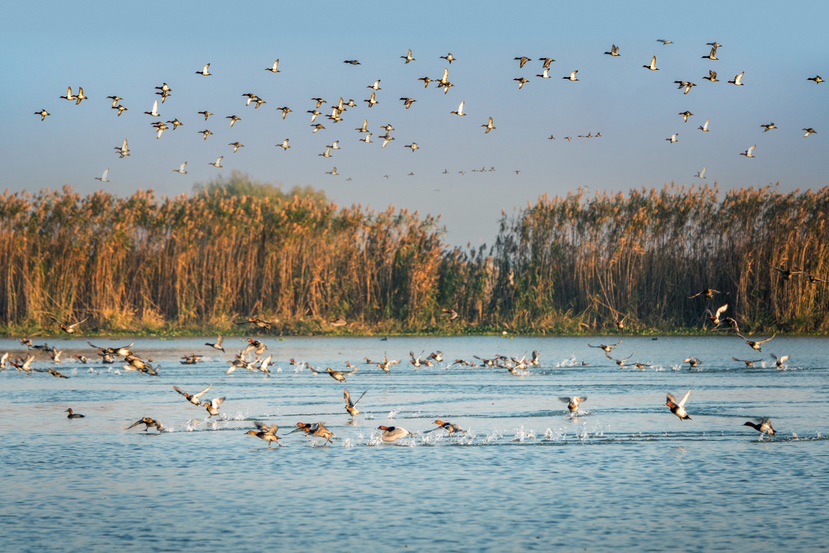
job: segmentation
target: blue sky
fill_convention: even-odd
[[[123,195],[149,188],[168,196],[191,192],[193,185],[239,169],[258,181],[318,187],[340,205],[359,204],[381,210],[390,205],[441,215],[451,244],[492,242],[502,209],[511,214],[545,194],[562,195],[583,185],[592,192],[716,181],[722,190],[779,183],[783,191],[828,185],[829,83],[817,85],[806,77],[829,76],[829,39],[823,27],[829,19],[829,4],[822,2],[585,3],[420,2],[405,10],[402,3],[363,4],[288,2],[252,4],[220,2],[68,3],[48,1],[34,9],[18,4],[6,7],[0,26],[0,57],[8,80],[0,104],[5,130],[0,136],[0,189],[35,191],[69,184],[83,194],[101,188]],[[160,108],[161,120],[180,119],[185,125],[156,139],[147,114],[163,81],[174,93]],[[313,134],[308,112],[316,95],[328,100],[320,119],[327,129]],[[340,96],[357,102],[336,125],[323,118]],[[453,87],[447,95],[433,85],[425,90],[418,77],[439,78],[448,66]],[[58,97],[82,85],[90,99],[78,107]],[[377,139],[384,124],[393,124],[395,140],[384,150]],[[355,130],[366,118],[377,142],[365,145]],[[254,92],[268,102],[258,110],[245,106],[244,92]],[[119,118],[105,96],[118,94],[129,111]],[[380,78],[379,105],[368,109],[369,85]],[[133,155],[120,160],[113,148],[128,137]],[[555,59],[548,79],[536,78],[546,55]],[[704,60],[710,41],[720,41],[719,61]],[[330,158],[318,156],[336,139],[343,147]],[[675,79],[698,84],[687,96],[677,89]],[[719,73],[719,84],[702,80],[711,67]],[[497,129],[486,136],[481,126],[492,116]],[[725,83],[745,70],[743,88]],[[660,72],[641,68],[656,54]],[[513,58],[525,55],[534,59],[522,70]],[[621,47],[621,57],[604,56],[613,43]],[[276,108],[284,104],[294,110],[284,121]],[[187,176],[172,173],[184,160],[189,162]],[[406,96],[418,100],[409,111],[398,98]],[[406,65],[401,57],[411,47],[416,61]],[[227,144],[236,140],[246,145],[235,155]],[[465,100],[466,118],[450,115]],[[243,119],[231,129],[225,116],[236,114]],[[263,71],[279,57],[281,73]],[[210,61],[212,77],[194,74]],[[763,133],[760,124],[775,122],[779,130]],[[43,122],[33,113],[43,108],[53,114]],[[451,66],[438,57],[450,52],[458,58]],[[738,155],[756,143],[755,159]],[[530,80],[522,91],[512,79],[523,76]],[[275,146],[286,137],[293,147],[286,152]],[[197,113],[205,108],[215,114],[207,123]],[[561,79],[577,68],[579,83]],[[206,128],[216,133],[206,141],[196,132]],[[578,139],[577,135],[599,132],[602,139]],[[819,132],[805,140],[802,127],[812,127]],[[109,167],[110,183],[94,180]],[[222,154],[224,170],[208,166]],[[687,109],[694,113],[686,124],[678,114]],[[709,134],[696,129],[710,118]],[[344,59],[360,59],[361,66],[345,65]],[[422,148],[415,153],[403,146],[414,142]],[[706,166],[706,181],[693,177]],[[675,145],[664,140],[679,132]],[[325,174],[336,166],[340,176]],[[663,47],[660,37],[675,42]]]

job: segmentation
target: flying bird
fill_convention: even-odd
[[[269,67],[265,68],[265,70],[275,74],[276,73],[280,72],[279,68],[278,68],[280,60],[276,59],[271,67]]]
[[[171,171],[184,175],[188,174],[186,168],[188,164],[188,162],[183,162],[178,169],[174,169]]]
[[[744,152],[740,153],[741,156],[744,156],[748,158],[754,158],[754,150],[756,149],[756,145],[754,145],[750,147]]]
[[[461,101],[459,106],[457,110],[455,111],[451,111],[450,113],[460,116],[464,116],[468,115],[464,112],[464,109],[465,101]]]
[[[485,134],[487,134],[496,129],[494,125],[494,121],[492,117],[489,117],[488,121],[486,124],[480,125],[485,128]]]
[[[222,161],[224,156],[219,156],[214,163],[208,163],[216,168],[223,168]]]
[[[415,59],[413,56],[412,50],[408,48],[408,51],[406,55],[401,56],[402,59],[404,59],[406,64],[410,63],[411,61],[415,61]]]
[[[210,65],[212,64],[208,63],[202,67],[204,68],[200,71],[196,71],[195,73],[203,76],[210,76],[213,74],[209,72]]]
[[[619,48],[617,45],[613,44],[610,51],[604,53],[604,54],[616,57],[620,56]]]
[[[657,66],[657,58],[654,54],[650,63],[650,64],[643,65],[643,67],[650,70],[651,71],[658,71],[659,69]]]
[[[744,71],[739,74],[735,76],[733,80],[727,82],[730,84],[734,84],[736,86],[743,86],[743,82],[742,82],[745,72],[746,71]]]
[[[691,390],[689,390],[678,403],[674,396],[668,392],[667,396],[666,403],[672,413],[676,415],[681,420],[692,420],[685,409],[685,406],[691,394]]]
[[[51,115],[46,109],[41,109],[40,111],[33,113],[36,115],[40,115],[41,117],[41,121],[44,121],[47,117]]]

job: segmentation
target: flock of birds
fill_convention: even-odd
[[[345,113],[363,106],[369,112],[382,101],[382,79],[377,79],[365,86],[370,90],[367,98],[357,101],[344,95],[331,102],[320,96],[311,97],[304,110],[309,118],[310,133],[317,133],[335,128],[346,119]],[[167,133],[196,124],[184,114],[167,119],[161,115],[166,102],[174,96],[173,86],[164,82],[156,87],[151,109],[142,113],[148,117],[151,130],[159,140]],[[368,144],[378,141],[384,149],[396,140],[394,124],[386,123],[379,127],[370,124],[367,112],[354,130],[359,136],[359,141]],[[533,61],[540,61],[540,73],[528,73],[514,78],[520,91],[536,79],[545,80],[552,78],[553,64],[556,60],[550,57],[533,58],[526,56],[516,56],[518,70],[523,71]],[[451,77],[450,66],[459,61],[451,52],[439,57],[447,63],[441,75],[412,77],[412,84],[418,80],[427,89],[431,87],[446,94],[457,86]],[[206,142],[213,134],[214,113],[207,109],[197,111],[192,107],[193,111],[189,116],[203,122],[195,131]],[[81,106],[90,99],[83,86],[78,87],[76,93],[70,85],[61,99],[75,106]],[[240,108],[258,110],[269,102],[253,91],[246,91],[240,94],[244,100]],[[328,160],[349,147],[341,146],[344,137],[329,141],[318,155]],[[480,118],[482,133],[489,135],[497,130],[495,114],[477,112],[474,116]],[[129,111],[121,96],[111,93],[106,98],[116,116],[120,118]],[[700,57],[713,63],[718,61],[721,44],[715,41],[706,44],[710,52]],[[697,85],[691,78],[673,81],[684,95],[689,95]],[[113,148],[120,159],[132,156],[128,138],[124,140]],[[279,118],[285,119],[296,110],[303,111],[301,107],[284,104],[275,108]],[[472,114],[467,112],[465,99],[460,99],[458,107],[446,114],[460,119]],[[417,99],[413,93],[399,98],[401,109],[416,109]],[[747,86],[745,71],[741,71],[726,83],[736,87]],[[194,72],[197,78],[207,79],[214,76],[209,62]],[[234,113],[219,119],[230,128],[234,128],[243,118]],[[564,74],[559,78],[575,85],[580,82],[578,68]],[[708,68],[707,74],[700,79],[712,84],[721,82],[717,71]],[[656,54],[642,67],[651,72],[661,71]],[[212,162],[202,162],[219,169],[224,167],[225,154],[219,153]],[[281,74],[280,59],[263,68],[273,75]],[[286,152],[292,148],[291,137],[281,139],[275,146]],[[407,140],[403,147],[415,153],[422,148],[417,140]],[[232,154],[238,153],[245,145],[237,139],[227,144]],[[603,54],[616,58],[622,57],[621,48],[615,44]],[[753,144],[738,154],[747,158],[754,158],[757,144]],[[406,53],[400,56],[407,65],[417,61],[410,48]],[[183,175],[187,174],[188,161],[183,161],[173,172]],[[53,114],[43,108],[33,113],[44,121]],[[704,133],[712,132],[710,117],[697,129]],[[761,125],[764,134],[778,128],[772,121]],[[686,109],[678,114],[686,124],[694,114]],[[601,132],[576,135],[583,139],[602,138]],[[681,132],[676,132],[665,139],[671,144],[677,144]],[[805,78],[817,85],[825,82],[819,74]],[[110,172],[107,167],[96,181],[109,182]],[[817,132],[813,127],[803,127],[805,139]],[[346,59],[343,63],[353,66],[362,65],[358,59]],[[703,168],[693,176],[705,180],[707,169]],[[341,175],[335,166],[325,173],[334,176]],[[669,40],[658,39],[664,47],[673,43]],[[564,140],[571,142],[574,136],[565,136]],[[550,134],[547,139],[555,141],[555,134]],[[463,176],[468,169],[462,169],[457,172]],[[495,168],[491,169],[471,172],[491,172]],[[464,89],[459,83],[457,90]]]
[[[476,355],[471,359],[455,359],[449,362],[440,350],[426,356],[409,351],[409,364],[415,369],[432,366],[500,369],[516,376],[528,375],[532,367],[540,367],[540,354],[536,349],[529,358],[501,355],[483,357]],[[727,315],[728,303],[711,310],[712,303],[722,292],[708,288],[688,297],[703,299],[709,307],[705,309],[706,317],[713,326],[709,330],[731,331],[754,351],[759,352],[777,336],[762,339],[747,338],[740,331],[738,321]],[[44,372],[61,379],[70,378],[54,368],[35,368],[36,352],[46,352],[54,364],[61,364],[63,351],[45,344],[34,344],[29,337],[20,341],[28,348],[26,356],[13,359],[8,351],[0,358],[0,371],[12,367],[28,375]],[[242,370],[271,376],[270,367],[274,365],[273,355],[268,353],[268,345],[256,338],[248,338],[245,345],[230,362],[226,375]],[[87,342],[96,352],[101,364],[110,365],[123,361],[122,369],[158,377],[160,366],[153,366],[152,359],[139,357],[133,350],[134,342],[125,346],[103,347]],[[176,385],[171,388],[193,406],[204,408],[209,419],[219,417],[221,408],[227,398],[223,396],[204,398],[214,388],[212,384],[192,394]],[[289,362],[298,372],[306,369],[314,375],[326,374],[336,381],[345,384],[347,380],[361,368],[346,361],[346,370],[323,369],[291,358]],[[623,343],[621,339],[614,343],[586,344],[590,348],[599,349],[621,369],[630,367],[645,371],[652,363],[630,361],[635,351],[624,357],[615,357],[612,352]],[[298,421],[290,433],[301,432],[309,436],[323,439],[326,445],[336,436],[321,421],[311,422]],[[379,425],[379,438],[382,443],[395,443],[418,435],[398,426]],[[691,420],[687,407],[691,393],[689,389],[679,401],[672,393],[667,393],[665,406],[681,420]],[[268,447],[279,443],[278,426],[255,421],[256,429],[246,433],[266,441]],[[455,423],[437,419],[433,428],[424,432],[443,431],[446,436],[464,436],[468,433]],[[575,395],[557,398],[566,405],[569,416],[575,418],[582,414],[581,407],[588,397]],[[759,440],[776,434],[769,417],[743,423],[760,432]],[[349,391],[343,387],[344,410],[354,419],[361,413],[357,406],[367,392],[353,399]],[[364,358],[365,364],[389,373],[402,361],[384,355],[382,360]],[[132,423],[127,430],[143,424],[145,432],[152,428],[164,433],[166,427],[154,417],[145,416]],[[259,317],[250,317],[236,324],[249,324],[257,331],[270,331],[276,323]],[[75,322],[65,322],[52,318],[63,332],[70,335],[76,335],[86,319]],[[204,361],[204,355],[192,353],[179,359],[181,364],[194,365]],[[226,353],[223,336],[219,335],[215,341],[203,344],[211,350]],[[777,369],[786,369],[789,355],[778,356],[771,354]],[[745,359],[733,357],[734,362],[742,363],[748,368],[754,367],[765,359]],[[682,360],[692,369],[704,364],[697,356]],[[88,355],[78,354],[73,357],[80,363],[90,364]],[[85,416],[69,408],[67,418],[79,419]],[[789,278],[803,271],[780,269],[781,273]],[[455,310],[443,309],[449,321],[457,318]],[[576,363],[574,357],[570,366],[590,366],[586,362]],[[332,325],[341,326],[345,321],[335,320]],[[677,364],[671,370],[681,370],[682,366]],[[617,326],[624,327],[619,319]]]

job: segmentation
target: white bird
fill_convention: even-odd
[[[678,133],[673,133],[670,138],[667,138],[665,139],[671,143],[675,143],[678,142]]]
[[[144,113],[153,117],[159,117],[160,115],[158,112],[158,100],[155,100],[152,109],[152,110],[153,111],[145,112]]]
[[[729,84],[733,84],[737,86],[743,86],[742,80],[744,76],[745,72],[746,71],[744,71],[734,77],[734,80],[730,81],[728,81]]]
[[[804,138],[808,138],[810,135],[815,134],[818,132],[812,128],[804,128],[801,130],[805,131]]]
[[[419,149],[420,149],[419,145],[415,142],[410,143],[412,144],[406,145],[403,147],[409,148],[414,152]]]
[[[648,69],[651,71],[657,71],[659,70],[657,66],[657,59],[655,55],[654,55],[649,65],[643,65],[643,67]]]
[[[704,124],[697,128],[703,132],[709,132],[709,126],[710,120],[706,120]]]
[[[212,64],[208,63],[203,67],[204,68],[200,71],[196,71],[195,73],[203,76],[210,76],[213,74],[209,72],[210,65]]]
[[[277,146],[282,148],[284,150],[291,148],[291,147],[289,143],[289,139],[287,138],[283,140],[282,143],[277,145]]]
[[[221,156],[217,158],[215,162],[208,164],[218,168],[222,168],[223,166],[222,164],[223,156]]]
[[[568,410],[573,414],[579,413],[578,412],[580,404],[586,401],[588,397],[581,397],[577,396],[571,397],[559,397],[559,400],[567,404]]]
[[[668,393],[667,396],[666,404],[670,409],[672,413],[682,420],[686,419],[689,420],[691,419],[684,407],[690,396],[692,390],[689,390],[678,403],[672,394]]]
[[[271,67],[265,68],[265,70],[273,73],[277,73],[280,72],[279,67],[278,69],[279,63],[279,59],[276,59]]]
[[[110,182],[108,178],[109,172],[109,168],[106,168],[103,173],[101,177],[95,177],[95,180],[98,180],[102,182]]]
[[[328,171],[325,173],[334,176],[338,176],[339,174],[336,166],[332,168],[332,171]]]
[[[756,145],[754,145],[750,147],[744,152],[740,153],[741,156],[744,156],[748,158],[753,158],[755,157],[753,152],[756,148]]]
[[[573,70],[568,77],[562,77],[562,79],[568,80],[572,82],[576,82],[580,80],[577,78],[578,70]]]
[[[411,61],[415,61],[415,59],[413,56],[412,50],[408,48],[408,52],[405,56],[401,56],[402,59],[404,59],[406,64],[410,63]]]
[[[130,156],[130,152],[128,142],[126,138],[125,138],[122,143],[120,147],[117,146],[113,148],[119,152],[119,157],[122,158]]]
[[[460,116],[465,116],[468,114],[464,113],[464,109],[465,101],[461,101],[460,103],[457,111],[451,111],[451,113]]]
[[[178,169],[174,169],[173,172],[176,172],[180,174],[185,175],[188,173],[186,169],[188,162],[183,162]]]
[[[373,133],[369,132],[364,136],[366,137],[358,139],[366,143],[370,143],[372,142],[371,138]]]
[[[698,171],[694,176],[697,178],[704,179],[708,178],[705,175],[707,168],[705,167],[700,171]]]
[[[376,92],[372,92],[371,96],[369,99],[363,100],[368,103],[368,107],[370,108],[379,103],[379,102],[376,97]]]
[[[494,125],[494,121],[492,117],[489,117],[488,122],[487,124],[481,125],[481,126],[485,128],[485,134],[487,134],[493,130],[497,129]]]

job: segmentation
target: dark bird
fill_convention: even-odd
[[[86,416],[84,415],[79,413],[75,413],[72,408],[68,408],[65,412],[67,412],[68,413],[67,418],[70,419],[74,419],[83,418]]]
[[[135,422],[127,428],[127,430],[131,429],[136,426],[142,424],[146,425],[144,431],[147,432],[151,426],[152,427],[156,428],[158,432],[164,432],[165,428],[163,424],[150,417],[143,417],[143,418]]]
[[[749,426],[760,432],[760,439],[762,439],[763,435],[766,434],[773,437],[776,433],[769,418],[761,418],[755,422],[751,421],[748,421],[743,424],[743,426]]]
[[[254,421],[254,423],[259,430],[250,430],[246,432],[246,435],[252,435],[263,440],[267,443],[270,449],[271,444],[275,443],[280,446],[277,434],[279,427],[276,425],[270,426],[258,421]]]

